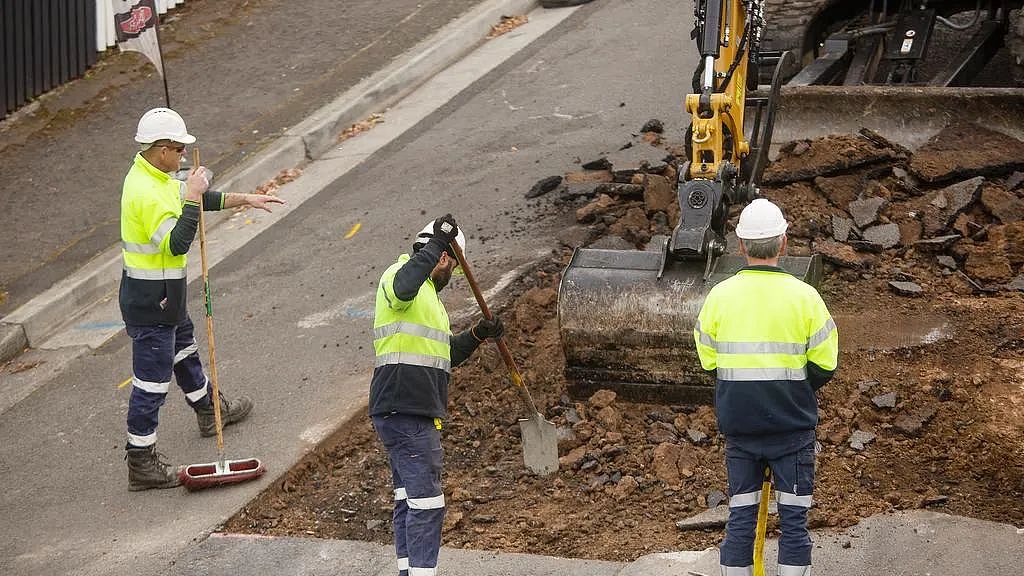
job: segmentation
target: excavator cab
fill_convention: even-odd
[[[767,159],[784,67],[790,53],[764,54],[757,52],[764,23],[762,0],[699,0],[695,8],[695,34],[701,58],[695,78],[695,91],[686,98],[686,109],[691,117],[687,146],[688,161],[680,167],[676,190],[681,216],[670,237],[653,238],[646,250],[577,249],[563,274],[559,291],[558,317],[570,391],[581,398],[605,387],[635,401],[666,403],[711,403],[715,384],[699,367],[692,330],[708,290],[720,281],[734,274],[746,264],[742,256],[727,253],[726,228],[730,205],[753,200]],[[782,258],[780,266],[810,284],[818,284],[822,271],[820,256]],[[771,88],[765,96],[749,97],[748,75],[763,65],[775,65]]]

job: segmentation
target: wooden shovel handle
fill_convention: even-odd
[[[495,343],[510,373],[511,379],[516,386],[524,402],[532,413],[537,414],[539,413],[512,355],[509,350],[503,337],[495,338]],[[488,307],[462,250],[456,242],[451,242],[450,246],[456,257],[463,271],[483,315],[488,320],[493,320],[493,316]]]

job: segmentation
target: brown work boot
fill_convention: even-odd
[[[246,397],[239,397],[235,400],[230,402],[220,393],[222,427],[225,427],[244,420],[253,408],[253,402]],[[216,435],[216,428],[214,407],[212,401],[208,406],[196,408],[197,420],[201,436],[208,437]]]
[[[173,469],[167,462],[163,461],[163,455],[155,452],[155,444],[147,447],[135,447],[129,446],[126,450],[126,459],[128,467],[129,491],[138,491],[152,489],[172,488],[181,485],[177,469]]]

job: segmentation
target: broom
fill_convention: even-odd
[[[259,459],[253,458],[238,460],[225,460],[220,400],[216,365],[212,307],[212,299],[209,287],[203,200],[200,194],[199,206],[200,210],[199,222],[200,248],[208,341],[211,394],[214,410],[218,455],[218,460],[215,462],[186,466],[179,474],[180,481],[189,491],[253,480],[266,473],[265,467]],[[198,146],[193,151],[193,167],[197,170],[200,166]]]

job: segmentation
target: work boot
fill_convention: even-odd
[[[129,446],[126,450],[126,459],[128,467],[129,491],[138,491],[152,489],[172,488],[181,485],[177,469],[173,469],[167,462],[163,461],[163,455],[155,451],[155,444],[147,447],[137,447]]]
[[[219,394],[221,405],[221,418],[223,427],[239,422],[245,419],[253,408],[253,402],[246,397],[240,397],[233,401],[228,401],[223,394]],[[205,407],[196,408],[197,420],[201,436],[208,437],[216,435],[216,426],[214,408],[212,402]]]

